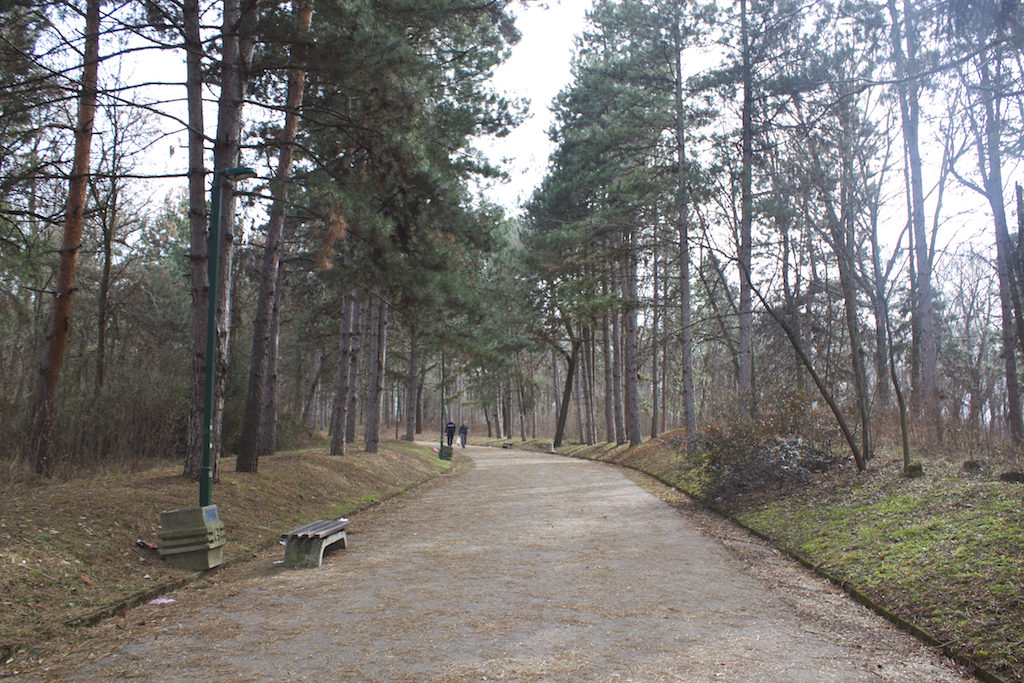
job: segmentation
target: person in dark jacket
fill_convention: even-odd
[[[459,436],[459,441],[462,448],[465,448],[468,436],[469,427],[464,423],[459,426],[458,432]]]
[[[453,421],[449,420],[446,426],[445,431],[447,438],[447,445],[451,448],[453,441],[456,431],[456,426]]]

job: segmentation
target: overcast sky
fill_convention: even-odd
[[[511,176],[509,183],[492,185],[486,192],[488,197],[514,214],[519,204],[527,199],[543,177],[551,147],[546,132],[552,122],[549,106],[555,96],[571,80],[570,65],[575,36],[584,28],[585,13],[591,6],[591,0],[526,0],[515,3],[516,24],[522,34],[520,42],[513,48],[510,58],[495,71],[494,88],[510,98],[528,99],[530,104],[528,118],[506,138],[481,140],[480,145],[493,161],[509,160],[503,166]]]

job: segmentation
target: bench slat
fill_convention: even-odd
[[[339,520],[320,520],[303,526],[281,535],[283,539],[287,539],[285,551],[285,566],[292,567],[317,567],[321,566],[324,553],[327,547],[339,542],[342,548],[348,548],[346,528],[349,524],[349,520],[343,518]]]
[[[299,527],[281,535],[281,539],[296,538],[321,538],[329,536],[344,529],[350,525],[350,520],[345,519],[341,520],[318,520],[309,524]]]

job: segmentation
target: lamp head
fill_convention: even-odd
[[[248,167],[232,167],[218,172],[225,177],[232,180],[243,180],[258,177],[255,169]]]

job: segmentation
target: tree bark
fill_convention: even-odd
[[[586,373],[586,354],[585,343],[581,341],[582,351],[580,355],[579,366],[576,375],[574,391],[579,443],[583,444],[587,443],[584,418],[584,392],[583,388],[584,382],[583,378]]]
[[[684,422],[688,452],[692,453],[697,443],[697,432],[693,367],[692,309],[690,279],[688,188],[685,136],[685,114],[683,102],[684,88],[681,60],[682,44],[678,18],[673,25],[673,40],[675,44],[674,83],[675,117],[675,136],[677,159],[677,212],[679,245],[680,329],[680,353]]]
[[[249,378],[236,467],[237,472],[257,472],[262,435],[266,427],[264,408],[268,391],[267,370],[270,338],[276,331],[272,329],[273,309],[279,279],[278,275],[282,252],[285,218],[287,211],[291,171],[300,112],[304,89],[304,70],[298,66],[289,70],[286,100],[286,116],[280,144],[277,173],[271,188],[273,200],[268,227],[255,317],[253,341]],[[297,26],[296,46],[292,50],[292,62],[297,65],[304,62],[303,41],[307,38],[312,16],[312,0],[292,0]]]
[[[564,438],[564,432],[568,414],[569,405],[571,398],[573,384],[577,366],[580,343],[578,339],[571,339],[571,352],[569,355],[562,398],[559,405],[559,409],[553,445],[557,448],[562,445]]]
[[[213,155],[215,172],[238,165],[244,102],[244,92],[252,57],[254,42],[252,30],[256,11],[256,2],[248,2],[243,6],[240,0],[224,0],[222,36],[221,89],[218,107],[218,123]],[[225,182],[223,186],[222,206],[220,218],[221,238],[217,302],[217,320],[214,415],[213,420],[213,457],[214,477],[217,477],[219,459],[223,449],[223,412],[229,359],[234,257],[236,194],[231,183]]]
[[[87,0],[83,65],[74,138],[74,152],[64,213],[63,234],[55,290],[55,299],[46,334],[39,374],[39,384],[34,406],[31,436],[36,473],[48,477],[53,475],[52,430],[56,406],[57,386],[70,331],[72,298],[76,290],[77,264],[82,238],[83,220],[89,177],[91,148],[97,99],[99,54],[100,0]]]
[[[271,313],[270,333],[267,351],[267,364],[265,381],[267,386],[262,407],[264,427],[261,431],[261,437],[259,445],[260,456],[271,455],[276,451],[276,433],[279,395],[279,374],[278,370],[280,359],[278,351],[280,338],[280,313],[284,276],[283,271],[279,269],[278,274],[278,283],[275,289],[274,302]]]
[[[209,291],[206,196],[205,179],[205,136],[202,94],[203,81],[202,66],[203,49],[200,25],[200,9],[198,0],[185,0],[183,4],[184,43],[186,52],[186,88],[188,127],[188,165],[190,252],[190,276],[192,303],[192,387],[187,426],[186,450],[183,465],[183,475],[195,480],[199,477],[202,457],[203,403],[204,380],[206,369],[205,337]]]
[[[419,373],[418,350],[418,342],[415,330],[410,329],[410,350],[407,383],[406,430],[403,440],[414,441],[417,418],[416,401]]]
[[[381,404],[386,362],[388,306],[381,298],[373,302],[375,310],[371,318],[376,329],[372,332],[373,343],[368,356],[369,362],[367,386],[365,432],[365,450],[369,453],[378,453],[381,436],[380,424],[381,416]]]
[[[642,441],[642,432],[640,422],[638,347],[638,325],[637,262],[634,244],[634,237],[631,232],[626,239],[627,254],[622,265],[622,293],[624,302],[623,321],[623,361],[625,405],[624,410],[624,425],[626,438],[631,447],[639,445]]]
[[[901,36],[899,14],[894,0],[887,0],[891,21],[891,37],[893,46],[905,152],[909,168],[911,219],[914,247],[913,257],[916,267],[916,307],[917,327],[920,337],[920,387],[913,388],[921,399],[920,405],[926,422],[929,436],[934,437],[938,431],[937,346],[934,319],[934,308],[931,277],[931,259],[925,224],[922,163],[920,155],[919,134],[920,105],[919,100],[920,83],[911,72],[916,62],[918,47],[917,31],[912,0],[905,0],[903,18],[904,31]],[[904,36],[907,44],[906,54],[903,49]]]
[[[342,456],[346,454],[346,441],[345,437],[349,402],[350,381],[352,344],[352,329],[354,314],[354,303],[352,295],[346,295],[342,298],[340,327],[338,363],[333,411],[332,426],[331,455]]]
[[[314,431],[316,427],[316,416],[317,412],[316,407],[320,390],[320,383],[323,364],[323,349],[318,349],[308,390],[302,404],[301,413],[301,418],[303,426],[310,432]]]
[[[979,142],[979,164],[984,180],[984,190],[994,217],[1002,322],[1003,353],[1006,372],[1007,410],[1011,439],[1016,447],[1024,446],[1024,421],[1022,417],[1016,355],[1019,344],[1024,344],[1024,324],[1022,320],[1021,306],[1015,274],[1016,266],[1014,247],[1009,235],[1002,191],[1001,147],[1000,132],[1001,124],[998,100],[986,64],[982,64],[982,98],[985,116],[984,139]],[[987,170],[984,166],[987,159]]]
[[[615,442],[616,438],[615,424],[614,389],[614,376],[608,315],[606,313],[602,319],[602,356],[604,372],[604,382],[605,388],[604,393],[605,433],[607,442]]]
[[[585,398],[587,425],[587,444],[593,444],[597,441],[595,416],[596,354],[596,347],[593,328],[589,324],[585,328],[585,347],[587,362],[587,370],[585,374]]]
[[[826,193],[826,206],[828,211],[832,241],[836,256],[844,302],[844,314],[849,341],[857,409],[861,425],[861,452],[865,459],[871,458],[867,379],[858,318],[858,299],[854,202],[852,120],[851,105],[840,105],[839,115],[840,155],[840,208],[838,217]]]
[[[506,373],[505,380],[503,384],[502,418],[504,438],[512,440],[513,436],[513,423],[512,416],[513,412],[512,389],[512,382],[510,374]]]
[[[888,411],[891,400],[889,389],[889,382],[885,381],[886,370],[888,366],[887,349],[889,344],[887,331],[885,327],[887,316],[887,304],[885,288],[886,277],[882,270],[880,249],[877,226],[877,205],[872,208],[871,231],[870,237],[872,253],[872,261],[873,285],[872,302],[875,321],[875,356],[876,390],[878,402],[883,406],[883,410]]]
[[[345,439],[347,443],[353,443],[356,439],[358,416],[357,408],[361,384],[360,370],[362,365],[366,345],[365,340],[368,323],[368,305],[365,298],[353,308],[354,316],[352,326],[351,348],[349,358],[350,367],[349,372],[349,381],[348,404],[346,412]]]
[[[620,322],[622,315],[620,310],[614,310],[612,314],[612,340],[613,362],[613,394],[615,430],[615,444],[620,445],[626,443],[626,435],[623,416],[624,408],[622,389],[623,360],[621,327]],[[620,287],[617,278],[613,280],[613,286]]]
[[[866,459],[871,457],[869,434],[869,418],[867,398],[867,384],[863,358],[863,350],[861,345],[857,312],[857,293],[852,252],[853,247],[852,224],[852,216],[844,217],[840,220],[847,225],[847,229],[837,225],[835,235],[840,282],[843,293],[845,319],[850,342],[850,349],[857,407],[861,425],[861,452]]]
[[[659,378],[658,337],[660,320],[659,283],[659,262],[656,247],[653,259],[653,287],[651,337],[651,410],[650,435],[652,439],[657,437],[659,432]]]
[[[103,207],[101,252],[102,259],[97,308],[96,379],[94,389],[94,397],[100,401],[105,379],[107,344],[107,327],[109,315],[109,298],[113,257],[113,243],[116,227],[119,191],[116,178],[112,183],[111,192],[107,199],[107,206]],[[112,159],[117,159],[117,135],[113,139]]]
[[[741,208],[738,255],[740,281],[739,304],[739,374],[738,379],[739,413],[751,419],[756,413],[753,389],[752,304],[752,286],[750,280],[752,252],[752,180],[753,102],[751,54],[747,0],[740,0],[742,62],[741,66],[742,80],[741,143]]]

